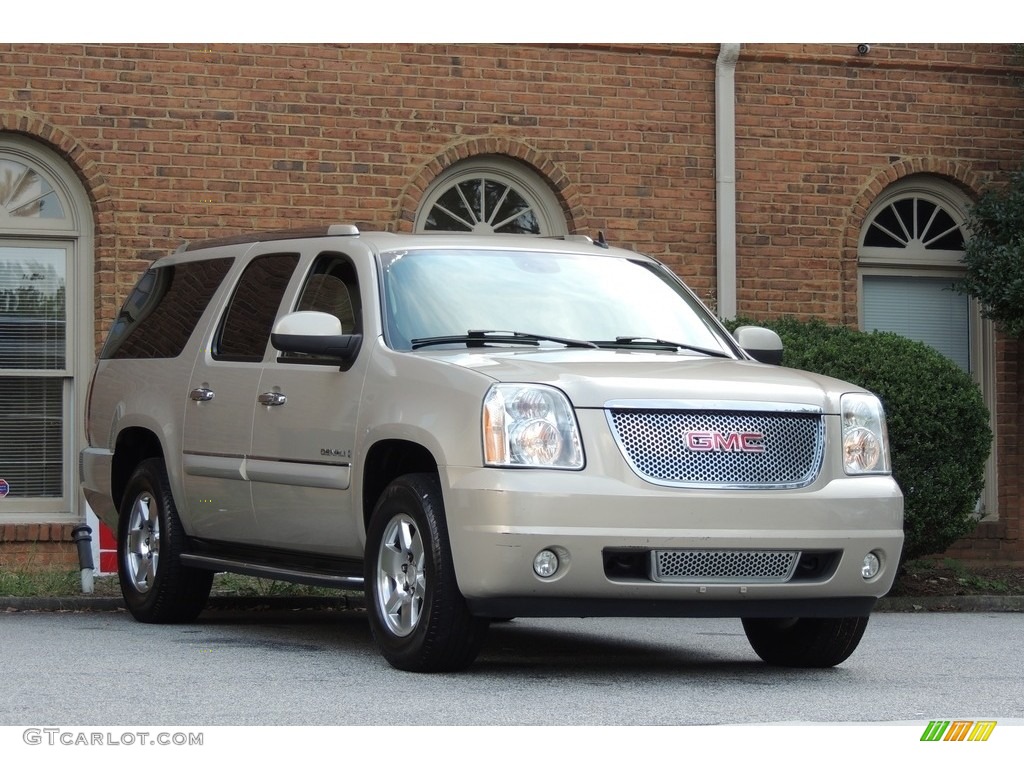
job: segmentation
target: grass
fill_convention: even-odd
[[[26,569],[22,570],[0,570],[0,596],[21,597],[68,597],[82,595],[80,571]],[[248,597],[322,597],[337,598],[343,594],[341,590],[296,584],[228,573],[221,573],[214,576],[212,594]],[[95,577],[93,596],[118,597],[122,594],[117,577],[112,575]]]
[[[9,571],[0,571],[0,595],[18,597],[63,597],[81,593],[81,584],[80,571],[63,571],[41,570]]]

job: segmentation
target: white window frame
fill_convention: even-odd
[[[441,196],[457,184],[468,180],[481,178],[496,181],[513,189],[528,202],[537,216],[541,236],[558,236],[568,234],[565,218],[556,196],[542,178],[525,165],[509,158],[496,155],[483,155],[455,163],[438,176],[429,186],[425,192],[416,213],[413,227],[417,233],[426,232],[427,218]]]
[[[869,228],[877,215],[898,200],[913,197],[923,198],[943,208],[958,225],[963,225],[971,203],[968,197],[959,190],[938,178],[922,175],[903,179],[889,186],[871,207],[862,225],[858,246],[858,313],[860,328],[864,331],[864,276],[939,277],[961,277],[964,273],[962,251],[940,250],[927,250],[916,240],[904,248],[867,247],[863,244]],[[985,488],[979,501],[977,513],[982,521],[998,520],[998,492],[995,430],[997,421],[996,410],[994,331],[992,322],[983,318],[977,301],[973,297],[969,299],[968,320],[968,336],[971,376],[979,388],[990,413],[990,426],[993,432],[992,450],[985,468]]]
[[[87,387],[94,360],[94,296],[93,217],[87,193],[70,166],[57,153],[40,143],[18,134],[0,132],[0,157],[26,165],[39,174],[55,190],[65,216],[58,219],[12,217],[0,212],[0,239],[6,245],[38,246],[64,248],[67,252],[66,296],[68,325],[64,417],[64,474],[65,490],[63,502],[58,506],[41,499],[20,499],[8,497],[0,508],[0,523],[73,522],[82,518],[86,507],[79,488],[78,453],[85,443],[83,414]]]

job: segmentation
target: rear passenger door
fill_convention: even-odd
[[[361,558],[360,522],[353,518],[352,464],[357,416],[367,356],[365,348],[341,371],[338,362],[307,355],[271,352],[272,358],[265,367],[259,384],[248,473],[252,483],[254,509],[266,544],[279,548],[356,559]],[[354,262],[341,252],[316,253],[292,309],[296,311],[310,310],[331,313],[341,321],[343,334],[362,333],[362,296]]]
[[[184,488],[193,523],[191,534],[213,541],[256,544],[261,543],[260,531],[253,512],[252,499],[246,468],[261,373],[272,327],[282,299],[299,259],[299,253],[269,253],[252,257],[237,282],[225,311],[211,329],[203,349],[198,354],[189,385],[184,422],[183,447]]]

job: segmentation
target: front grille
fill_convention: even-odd
[[[824,449],[824,422],[820,413],[793,411],[705,410],[613,407],[607,411],[610,425],[625,458],[637,474],[653,483],[734,488],[796,488],[811,484],[820,470]]]
[[[651,580],[658,582],[700,582],[783,583],[791,580],[801,553],[794,551],[762,550],[656,550],[651,553]]]

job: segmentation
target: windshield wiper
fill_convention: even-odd
[[[659,339],[651,337],[629,336],[617,336],[614,341],[600,341],[596,342],[598,346],[606,348],[613,347],[638,347],[658,349],[671,349],[692,351],[711,356],[730,359],[733,357],[725,352],[684,343]]]
[[[588,341],[515,331],[485,330],[470,330],[464,335],[454,335],[430,337],[411,339],[412,350],[427,346],[449,344],[459,344],[463,343],[468,347],[481,347],[491,344],[516,344],[532,346],[539,346],[539,342],[546,341],[562,344],[568,347],[598,348],[597,344]]]

